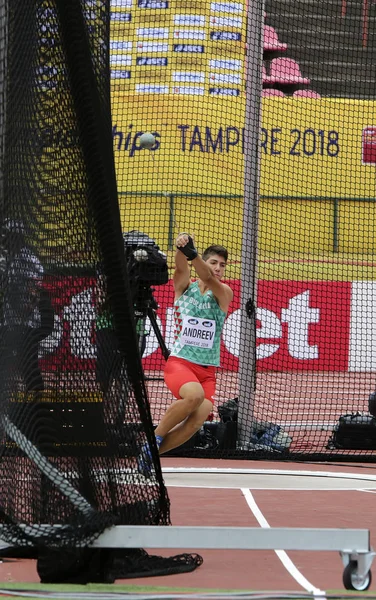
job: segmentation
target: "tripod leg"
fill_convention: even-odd
[[[123,362],[119,370],[117,386],[118,384],[118,393],[119,401],[117,406],[116,425],[118,427],[123,427],[125,419],[127,407],[128,397],[129,391],[128,380],[128,376],[125,364]]]
[[[155,311],[151,308],[148,308],[148,312],[147,314],[148,316],[161,349],[163,356],[167,362],[167,360],[170,354],[170,352],[166,345],[165,341],[163,337],[157,322],[156,317]]]
[[[146,346],[146,327],[147,313],[137,320],[136,326],[138,337],[139,345],[139,349],[141,357],[143,356]]]

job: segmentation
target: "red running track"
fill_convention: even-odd
[[[311,489],[305,490],[284,489],[281,475],[279,490],[263,489],[251,490],[252,496],[263,516],[271,527],[366,528],[371,530],[371,543],[376,537],[376,480],[372,491],[360,491],[363,483],[359,481],[359,489],[349,490],[314,490],[318,478],[313,477]],[[184,588],[297,591],[308,591],[291,576],[274,551],[247,551],[199,550],[187,548],[183,551],[198,551],[204,558],[204,564],[192,573],[160,577],[125,580],[120,583],[144,586],[161,586],[171,588]],[[259,527],[258,521],[247,503],[241,489],[232,489],[169,487],[172,525],[233,526]],[[260,461],[220,461],[164,458],[162,463],[165,468],[174,466],[243,469],[274,469],[294,471],[323,471],[376,476],[376,469],[371,465],[350,465],[275,463]],[[286,553],[300,574],[312,587],[324,590],[343,590],[342,577],[343,565],[338,552],[301,552],[295,551]],[[20,560],[0,564],[0,581],[39,582],[34,561]],[[182,549],[172,550],[150,550],[150,553],[169,556],[181,553]],[[371,590],[376,590],[376,584],[372,584]]]

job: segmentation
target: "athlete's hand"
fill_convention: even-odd
[[[193,238],[189,234],[185,233],[182,233],[177,236],[176,245],[177,249],[181,251],[190,261],[194,260],[198,256],[198,252],[194,244]]]

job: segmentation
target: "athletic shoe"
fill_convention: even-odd
[[[151,476],[153,464],[153,459],[150,448],[150,447],[147,441],[141,448],[140,456],[138,456],[137,463],[138,472],[144,476],[148,478]]]
[[[140,454],[137,460],[137,465],[139,473],[146,477],[150,477],[152,472],[153,463],[153,459],[148,441],[142,446]],[[160,436],[156,436],[156,441],[158,449],[164,439]]]

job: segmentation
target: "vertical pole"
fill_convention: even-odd
[[[169,215],[168,238],[168,248],[169,250],[173,250],[174,246],[174,233],[175,211],[175,199],[174,194],[168,194],[169,202]]]
[[[364,48],[367,47],[368,41],[369,18],[369,0],[363,0],[362,11],[362,45]]]
[[[242,247],[241,262],[242,266],[241,283],[241,337],[239,361],[239,393],[238,416],[238,445],[240,449],[249,438],[253,418],[256,381],[256,297],[257,267],[257,235],[259,192],[260,150],[259,144],[261,120],[262,72],[263,44],[264,0],[247,3],[247,38],[246,77],[245,137],[244,148],[244,194]]]
[[[6,113],[6,91],[7,69],[7,56],[8,34],[7,9],[7,0],[0,0],[0,218],[4,217],[5,202],[4,189],[4,170],[5,148]]]
[[[341,7],[341,16],[344,17],[346,16],[347,8],[347,0],[342,0]]]
[[[333,209],[333,252],[337,253],[339,250],[339,202],[338,198],[334,198]]]

